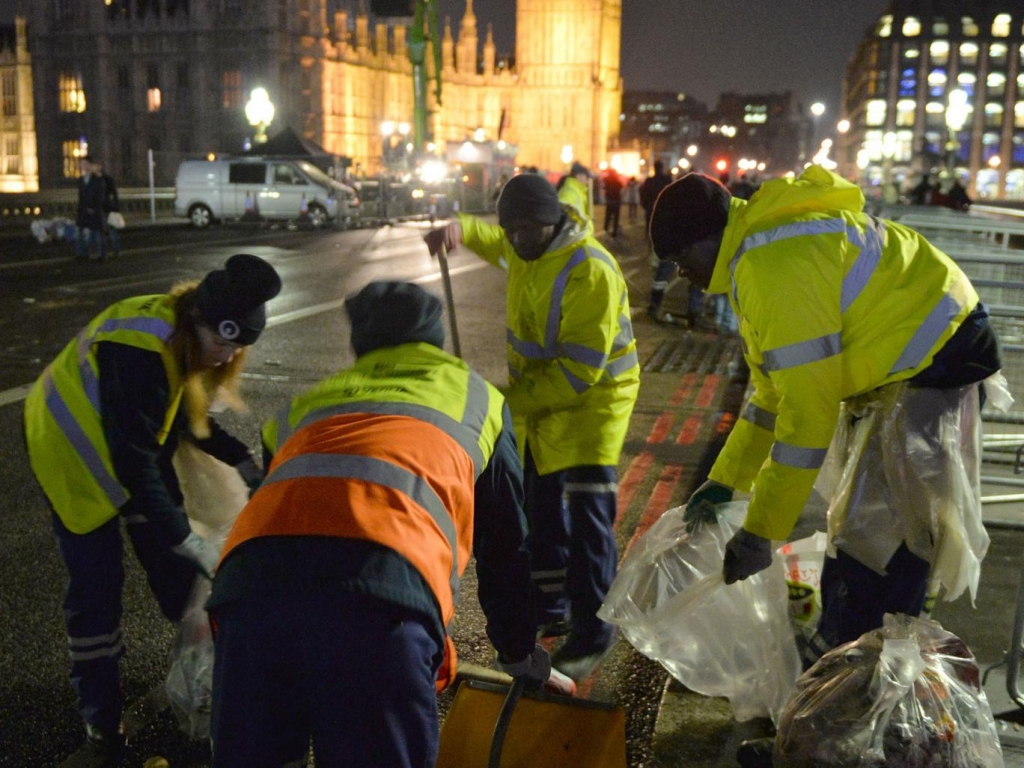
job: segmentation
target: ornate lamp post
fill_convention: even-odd
[[[261,144],[267,141],[266,129],[273,120],[275,113],[275,108],[269,97],[266,88],[258,87],[251,92],[250,98],[245,108],[246,119],[255,129],[254,144]]]

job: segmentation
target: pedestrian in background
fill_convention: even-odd
[[[613,169],[609,168],[603,178],[603,189],[605,201],[605,208],[604,231],[609,233],[613,237],[618,237],[619,223],[622,199],[623,184],[620,175]]]
[[[256,256],[233,255],[223,269],[211,272],[200,282],[182,283],[166,294],[131,297],[108,307],[66,346],[35,383],[25,402],[25,432],[32,469],[49,501],[57,547],[68,574],[63,608],[73,684],[86,735],[85,744],[61,765],[73,768],[120,766],[124,749],[119,661],[127,646],[122,631],[123,525],[164,616],[174,623],[181,618],[197,575],[212,577],[218,552],[190,529],[171,459],[180,440],[184,438],[237,469],[252,487],[259,483],[260,473],[246,446],[206,416],[214,398],[240,409],[236,388],[247,348],[257,340],[266,323],[265,303],[279,292],[281,282],[273,267]]]
[[[636,177],[630,177],[627,182],[623,194],[623,202],[627,207],[628,222],[632,225],[637,223],[639,202],[639,186]]]
[[[93,172],[101,178],[104,186],[104,202],[102,207],[104,232],[109,239],[113,250],[113,257],[119,257],[121,250],[120,236],[118,231],[119,227],[111,223],[111,213],[115,213],[120,218],[120,208],[118,190],[112,177],[106,173],[102,161],[96,160],[93,164]],[[123,217],[120,224],[123,226]]]
[[[525,174],[511,178],[499,199],[497,226],[463,213],[447,227],[430,232],[425,238],[431,253],[463,243],[486,261],[508,271],[506,311],[510,384],[506,393],[524,463],[527,514],[538,625],[543,636],[570,635],[551,660],[557,669],[577,681],[589,675],[615,643],[614,628],[596,616],[618,567],[613,527],[616,514],[617,465],[639,386],[639,364],[631,326],[627,286],[616,261],[593,235],[593,223],[540,176]]]
[[[657,204],[651,224],[652,241],[659,257],[676,261],[688,277],[712,293],[727,293],[738,316],[755,391],[704,484],[688,500],[686,517],[694,522],[714,504],[730,500],[735,490],[753,493],[744,525],[728,545],[723,569],[727,584],[746,578],[770,565],[774,541],[787,540],[806,502],[840,418],[859,419],[862,405],[900,396],[910,436],[922,434],[940,413],[965,429],[978,429],[978,383],[1000,370],[998,341],[974,287],[955,263],[916,232],[897,223],[866,216],[861,190],[820,166],[812,166],[798,178],[768,181],[749,203],[734,198],[715,180],[693,173],[665,189]],[[958,514],[938,517],[891,501],[890,509],[853,509],[829,534],[837,556],[826,558],[822,579],[822,616],[812,653],[817,655],[881,626],[884,613],[920,614],[932,566],[942,558],[951,542],[966,542],[965,561],[979,563],[988,546],[977,503],[962,504],[944,499]],[[921,440],[901,448],[901,455],[960,450],[949,442]],[[939,390],[945,392],[933,409],[915,405]],[[885,488],[884,466],[868,467],[875,483]],[[962,456],[962,463],[977,463],[979,456]],[[955,456],[945,467],[961,466],[961,457]],[[938,491],[955,485],[947,476]]]
[[[508,410],[500,393],[461,360],[443,351],[442,302],[417,285],[398,282],[373,282],[345,301],[356,362],[293,399],[286,411],[263,428],[269,470],[266,480],[239,516],[229,535],[208,606],[216,629],[212,729],[215,768],[300,764],[312,742],[317,764],[417,768],[435,765],[438,745],[437,692],[453,681],[457,665],[450,635],[459,581],[472,554],[476,559],[479,596],[501,669],[541,684],[549,681],[551,666],[547,651],[536,644],[520,463]]]
[[[106,225],[104,209],[106,202],[106,187],[101,173],[97,171],[93,158],[87,155],[80,160],[81,177],[78,186],[78,199],[76,224],[78,228],[77,253],[79,259],[89,258],[94,243],[98,243],[98,261],[106,261],[106,246],[104,231]]]
[[[645,222],[645,236],[649,238],[649,226],[655,203],[660,192],[672,182],[672,176],[664,172],[664,163],[658,159],[654,164],[654,174],[642,182],[639,189],[640,203],[644,210]],[[656,263],[647,312],[648,317],[656,322],[661,322],[661,305],[670,282],[676,274],[676,266],[673,262],[666,260],[659,261],[655,258]]]

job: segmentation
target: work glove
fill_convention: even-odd
[[[234,466],[249,489],[249,497],[251,498],[259,488],[263,478],[263,472],[256,463],[251,456]]]
[[[729,487],[711,480],[707,480],[692,494],[687,502],[683,517],[688,533],[693,533],[706,524],[716,523],[717,519],[716,506],[732,501],[734,490]]]
[[[179,544],[172,547],[172,551],[176,554],[192,561],[204,576],[212,580],[219,560],[219,554],[214,546],[201,536],[193,531]]]
[[[762,571],[771,565],[773,554],[771,540],[749,532],[741,528],[730,540],[726,545],[723,568],[724,579],[726,584],[732,584],[737,581],[744,580]]]
[[[448,252],[452,250],[461,244],[462,240],[462,236],[461,227],[457,221],[452,221],[443,227],[429,231],[423,238],[428,247],[429,252],[431,256],[437,256],[443,245]]]
[[[515,662],[505,662],[499,653],[497,665],[499,669],[515,678],[526,677],[529,682],[534,683],[533,687],[542,686],[549,692],[566,696],[571,696],[575,694],[576,687],[574,681],[552,667],[548,652],[543,646],[536,644],[532,653],[523,659]]]

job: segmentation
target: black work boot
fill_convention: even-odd
[[[118,731],[113,732],[102,729],[92,724],[85,724],[86,738],[85,742],[81,747],[60,763],[59,768],[118,768],[122,765],[125,749],[125,740],[123,734]]]

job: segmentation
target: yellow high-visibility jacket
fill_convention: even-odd
[[[806,502],[836,427],[841,401],[892,382],[908,379],[924,369],[978,303],[977,292],[954,262],[912,229],[864,214],[861,189],[820,167],[812,166],[798,178],[767,181],[749,202],[734,198],[708,293],[727,293],[737,315],[755,390],[709,475],[714,480],[752,495],[744,527],[752,533],[779,541],[788,538]]]
[[[507,396],[521,455],[528,444],[540,475],[572,467],[590,465],[617,466],[639,385],[639,367],[625,281],[614,257],[592,236],[592,225],[573,204],[565,204],[567,220],[546,253],[534,262],[525,261],[517,255],[500,227],[466,214],[459,217],[464,245],[490,263],[508,271],[507,306],[507,345],[510,385]]]

